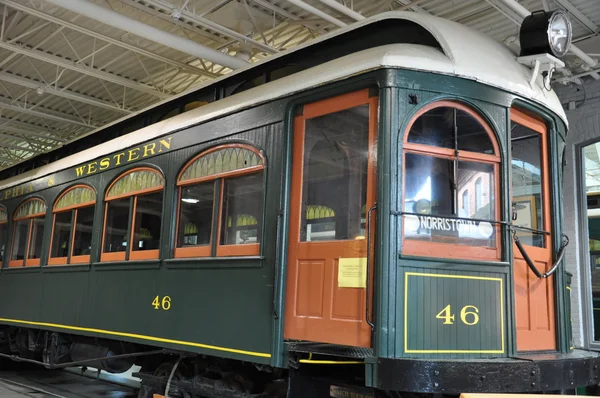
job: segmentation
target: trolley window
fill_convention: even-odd
[[[93,223],[96,197],[96,193],[90,186],[78,185],[67,189],[56,200],[53,210],[53,222],[48,265],[57,265],[89,263],[93,233]]]
[[[42,252],[42,247],[44,231],[44,225],[47,207],[44,201],[37,198],[32,198],[22,203],[15,212],[13,218],[14,227],[11,254],[9,263],[9,267],[28,266],[39,266]]]
[[[498,147],[493,132],[480,115],[464,105],[448,101],[441,101],[427,106],[420,110],[410,123],[405,137],[404,154],[403,252],[407,254],[431,256],[431,253],[441,253],[448,257],[486,259],[494,260],[500,258],[499,224],[495,223],[500,217],[497,194],[500,159]]]
[[[178,180],[178,213],[175,257],[230,256],[258,255],[260,250],[260,235],[263,211],[264,177],[264,158],[260,152],[249,145],[237,144],[230,144],[215,147],[201,153],[192,159],[181,171]]]
[[[106,203],[101,261],[110,261],[159,259],[159,247],[161,231],[164,178],[158,171],[148,168],[139,168],[128,171],[119,177],[108,187],[105,199]]]

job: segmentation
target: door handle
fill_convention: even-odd
[[[371,252],[372,230],[372,214],[377,208],[377,203],[375,202],[372,207],[368,210],[367,221],[367,243],[366,276],[366,321],[373,331],[375,326],[371,319],[370,308],[370,304],[371,288],[370,283],[371,277],[370,277],[372,265],[371,262]]]

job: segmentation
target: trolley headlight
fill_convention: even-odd
[[[535,12],[525,18],[521,26],[520,31],[521,56],[548,53],[556,57],[561,57],[565,55],[570,46],[572,38],[572,31],[571,24],[565,12],[560,10],[546,12],[542,11]]]

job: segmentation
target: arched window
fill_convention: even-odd
[[[16,210],[13,217],[14,227],[11,255],[9,263],[9,267],[24,266],[39,266],[42,249],[44,230],[44,224],[47,208],[46,204],[43,200],[36,198],[32,198],[22,203]]]
[[[500,159],[498,146],[492,131],[481,116],[464,105],[449,101],[442,101],[429,105],[420,110],[410,123],[404,139],[404,221],[403,254],[429,255],[442,252],[444,256],[462,258],[499,259],[500,254],[498,228],[500,213],[497,197]],[[469,209],[468,191],[475,193],[475,209]]]
[[[8,235],[8,219],[7,212],[5,208],[0,206],[0,263],[4,262],[4,253],[5,253]]]
[[[53,265],[68,264],[89,263],[93,233],[93,224],[96,196],[95,191],[88,186],[78,185],[68,189],[61,194],[56,201],[53,208],[53,223],[48,264]]]
[[[159,247],[161,231],[164,178],[158,171],[150,168],[138,168],[126,172],[117,178],[108,188],[105,196],[106,206],[101,261],[110,261],[159,259]]]
[[[251,146],[240,144],[230,144],[215,147],[203,152],[192,159],[181,171],[178,178],[178,221],[175,253],[175,257],[230,256],[259,255],[259,249],[263,210],[264,176],[264,159],[260,152]]]

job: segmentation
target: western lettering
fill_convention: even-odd
[[[154,148],[155,150],[156,144],[154,143],[150,143],[152,144],[148,144],[144,145],[144,150],[143,157],[147,157],[148,155],[149,154],[154,155],[155,153]]]
[[[116,165],[120,165],[121,163],[121,157],[125,155],[124,151],[123,153],[118,154],[113,156],[113,159],[116,159]]]
[[[97,171],[96,166],[97,166],[97,162],[92,162],[87,165],[87,173],[88,175],[96,172]]]
[[[108,168],[110,165],[110,158],[104,158],[100,160],[100,170],[104,170]]]
[[[172,137],[168,137],[167,139],[161,140],[159,142],[159,148],[158,152],[161,153],[163,147],[167,149],[168,150],[170,149]]]
[[[123,152],[108,156],[96,161],[90,162],[90,163],[75,167],[75,172],[77,177],[88,175],[111,168],[113,166],[117,166],[151,156],[171,150],[172,140],[172,136],[149,143],[145,144],[144,143],[142,152],[142,146],[124,150]],[[12,195],[12,192],[7,195]]]
[[[135,148],[128,151],[129,154],[128,158],[128,162],[130,162],[139,159],[139,154],[140,148]]]

